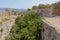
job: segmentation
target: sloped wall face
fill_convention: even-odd
[[[42,31],[42,40],[60,40],[60,35],[56,30],[56,29],[52,27],[52,26],[47,23],[43,21],[44,31],[43,33]]]

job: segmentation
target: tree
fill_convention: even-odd
[[[45,5],[43,4],[39,4],[38,6],[39,10],[40,8],[44,8]]]
[[[41,9],[48,8],[52,7],[52,4],[39,4],[38,6],[34,6],[31,8],[35,10],[36,9]]]
[[[53,13],[58,14],[56,15],[60,15],[60,2],[58,2],[54,4],[53,9]]]
[[[52,4],[45,4],[45,8],[51,8],[52,6]]]
[[[26,10],[30,11],[32,9],[29,8]]]
[[[34,10],[38,8],[37,6],[33,6],[32,9],[34,9]]]
[[[47,8],[53,7],[52,6],[52,4],[39,4],[38,7],[40,9],[44,8],[42,9]]]

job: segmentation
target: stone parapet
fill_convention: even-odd
[[[60,18],[57,18],[59,19],[55,18],[57,20],[53,20],[55,19],[53,18],[44,18],[47,19],[42,21],[44,29],[44,32],[42,32],[42,40],[60,40],[60,29],[59,24],[60,22],[58,21],[56,21],[60,19]]]

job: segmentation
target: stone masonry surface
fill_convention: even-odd
[[[60,40],[60,17],[45,17],[43,21],[44,31],[43,33],[42,31],[42,40]]]

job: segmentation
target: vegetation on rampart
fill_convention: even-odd
[[[33,12],[29,12],[31,13],[27,13],[17,17],[15,21],[15,23],[12,27],[8,37],[6,37],[6,40],[41,40],[41,33],[43,30],[42,21],[42,17],[38,16],[35,16],[37,15]]]

